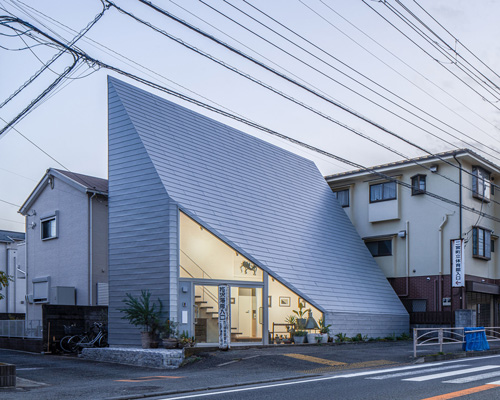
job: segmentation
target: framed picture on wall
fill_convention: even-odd
[[[306,306],[306,301],[303,299],[299,297],[298,298],[298,306],[300,309],[302,303],[302,307],[305,308]]]
[[[280,296],[279,299],[279,306],[282,307],[290,307],[290,297],[286,297]]]
[[[272,296],[268,296],[268,306],[269,308],[272,307]]]

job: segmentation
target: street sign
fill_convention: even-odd
[[[219,285],[219,316],[218,320],[219,334],[219,348],[223,350],[228,350],[230,346],[230,311],[229,307],[230,289],[228,285]]]
[[[451,273],[452,287],[465,287],[465,277],[464,252],[464,243],[463,239],[456,239],[451,241]]]

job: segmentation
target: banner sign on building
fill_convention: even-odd
[[[229,349],[230,345],[230,309],[229,311],[230,303],[230,289],[228,285],[219,285],[218,291],[219,293],[219,316],[218,320],[219,334],[219,348],[223,350]]]
[[[451,241],[451,273],[452,287],[465,287],[465,279],[464,256],[464,243],[463,239],[456,239]]]

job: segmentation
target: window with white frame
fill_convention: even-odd
[[[376,184],[370,185],[370,203],[378,202],[382,201],[395,200],[397,197],[396,192],[397,194],[396,187],[396,182],[392,181],[393,182],[387,182]]]
[[[46,240],[53,239],[58,237],[58,231],[57,227],[58,225],[57,216],[57,212],[55,215],[41,219],[41,238],[42,240]]]
[[[334,197],[336,198],[339,203],[343,208],[348,207],[349,207],[349,189],[343,189],[341,190],[333,190]]]
[[[486,201],[490,201],[491,190],[490,173],[478,166],[472,167],[473,187],[473,196],[482,200]]]
[[[473,237],[473,257],[485,259],[491,259],[491,249],[492,251],[491,244],[492,244],[491,231],[480,227],[472,227]]]

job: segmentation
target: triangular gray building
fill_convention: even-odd
[[[217,287],[224,284],[230,287],[232,343],[245,342],[267,343],[269,336],[285,332],[285,318],[302,303],[313,309],[316,320],[323,314],[333,333],[362,334],[374,337],[409,331],[408,314],[369,252],[314,163],[304,158],[118,80],[109,77],[109,324],[110,344],[138,344],[137,330],[121,318],[122,301],[126,293],[138,294],[144,288],[163,300],[165,311],[200,342],[217,342],[218,336],[214,332],[218,309]]]

